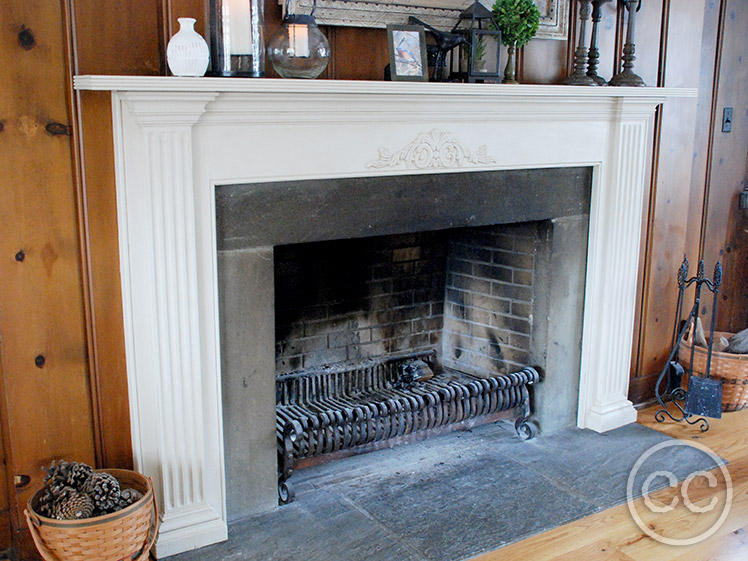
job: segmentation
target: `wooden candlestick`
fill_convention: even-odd
[[[619,0],[626,8],[628,12],[628,20],[626,41],[623,48],[623,69],[610,80],[609,85],[614,86],[628,86],[641,87],[646,85],[642,78],[633,72],[635,56],[635,16],[637,11],[641,8],[642,0]]]
[[[578,45],[575,51],[575,57],[574,70],[563,82],[563,84],[572,85],[597,86],[597,82],[586,74],[587,50],[585,45],[586,23],[590,15],[591,0],[579,0],[581,4],[579,18],[580,22],[578,42]]]
[[[595,81],[598,85],[603,86],[608,84],[597,72],[597,68],[600,58],[600,53],[598,47],[598,31],[599,23],[602,18],[602,14],[601,5],[612,0],[592,0],[592,32],[588,57],[587,75]]]

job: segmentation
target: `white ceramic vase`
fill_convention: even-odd
[[[180,29],[170,40],[167,46],[167,63],[173,75],[178,76],[203,76],[207,70],[210,58],[208,45],[202,36],[194,30],[195,18],[178,18]]]

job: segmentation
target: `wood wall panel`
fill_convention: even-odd
[[[644,237],[642,276],[642,298],[640,302],[639,345],[635,352],[630,397],[636,401],[642,401],[653,394],[654,383],[669,354],[677,293],[677,284],[675,276],[684,254],[699,249],[686,246],[690,206],[689,190],[691,174],[690,160],[694,150],[694,136],[698,107],[697,101],[690,99],[669,100],[661,110],[657,121],[659,142],[654,159],[656,166],[650,197],[650,205]],[[691,71],[694,66],[698,67],[701,56],[701,45],[691,38],[702,36],[704,20],[704,4],[702,0],[682,0],[678,2],[666,2],[663,16],[670,30],[664,38],[657,80],[658,85],[673,87],[698,87],[699,76]]]
[[[100,463],[102,467],[132,467],[132,456],[119,268],[119,261],[110,95],[105,92],[81,92],[74,97],[77,111],[76,132],[79,138],[77,155],[82,171],[78,187],[82,204],[88,289],[88,324],[92,343],[89,355],[93,382],[97,391]],[[108,0],[95,2],[75,0],[73,12],[75,27],[68,32],[74,58],[72,73],[131,74],[159,74],[165,70],[164,46],[170,23],[167,8],[180,17],[195,9],[195,1],[186,0],[158,3],[147,0],[129,0],[124,10],[120,10],[121,3]],[[102,18],[110,23],[100,26]]]
[[[562,40],[545,40],[543,41],[532,41],[521,49],[518,64],[518,78],[522,83],[539,84],[557,84],[567,76],[566,66],[567,42]],[[502,67],[506,62],[506,57],[502,56]]]
[[[657,164],[660,154],[660,141],[662,137],[662,109],[657,107],[653,120],[653,124],[648,131],[647,144],[651,164],[645,169],[645,182],[650,185],[649,195],[646,201],[642,218],[637,293],[637,307],[634,320],[635,332],[632,348],[630,393],[636,393],[638,369],[638,360],[642,342],[641,333],[637,333],[637,327],[641,332],[641,327],[647,312],[648,293],[646,289],[648,264],[649,229],[654,219],[657,188]],[[642,10],[636,13],[636,31],[635,35],[636,55],[634,70],[649,86],[659,86],[664,69],[662,62],[661,51],[667,46],[666,7],[671,0],[655,0],[642,5]],[[622,69],[621,50],[626,38],[629,14],[622,4],[617,3],[616,49],[613,66],[616,73]],[[638,402],[641,398],[637,395],[633,401]]]
[[[84,203],[86,249],[88,258],[89,320],[92,342],[90,357],[93,379],[99,397],[98,420],[101,438],[100,443],[100,467],[118,467],[128,469],[132,467],[130,424],[121,299],[116,201],[114,180],[111,99],[109,92],[82,92],[79,99],[79,130],[82,158],[85,163],[83,176],[85,188],[81,193]]]
[[[76,72],[82,74],[116,74],[157,75],[163,73],[162,62],[161,3],[156,1],[136,0],[119,1],[111,0],[62,0],[70,2],[73,7]]]
[[[705,198],[705,187],[711,143],[712,104],[717,70],[716,65],[718,54],[718,42],[721,26],[721,2],[709,1],[705,5],[703,31],[701,43],[701,63],[699,73],[699,92],[697,106],[697,115],[689,201],[691,211],[689,215],[686,244],[689,248],[700,248],[701,231]],[[697,256],[701,249],[696,249]]]
[[[93,463],[95,458],[93,413],[88,367],[76,201],[73,185],[69,109],[66,91],[67,64],[60,3],[52,0],[30,0],[0,4],[0,74],[3,85],[0,93],[3,127],[0,137],[0,161],[7,162],[0,198],[0,225],[4,226],[0,244],[0,337],[3,343],[2,366],[4,394],[2,404],[7,441],[6,452],[14,475],[29,475],[31,483],[17,490],[10,501],[16,530],[24,527],[20,514],[31,493],[40,486],[45,472],[41,468],[57,458],[75,459]],[[13,258],[20,249],[26,253],[22,262]],[[37,356],[46,358],[42,368],[34,364]]]
[[[6,459],[6,450],[5,452],[6,440],[3,435],[7,430],[7,416],[3,415],[3,419],[0,419],[0,558],[4,551],[9,549],[13,545],[12,540],[12,529],[9,490],[13,485],[9,467],[9,463]],[[2,351],[2,339],[0,339],[0,397],[5,396]]]
[[[201,0],[162,0],[164,4],[162,20],[168,24],[165,27],[165,39],[164,44],[168,43],[168,39],[179,30],[178,18],[183,17],[190,17],[196,19],[195,31],[207,38],[209,26],[208,15],[208,5],[207,1]]]
[[[329,78],[356,80],[383,80],[384,70],[389,61],[388,41],[386,31],[382,29],[363,29],[339,27],[335,28],[324,28],[324,30],[331,42],[332,58],[328,74]]]
[[[724,268],[724,284],[717,314],[717,325],[722,330],[735,332],[748,327],[748,270],[744,265],[748,260],[748,246],[747,211],[738,209],[738,195],[742,190],[748,177],[745,163],[748,152],[748,47],[748,3],[743,0],[725,0],[721,61],[719,71],[710,165],[707,179],[708,201],[704,226],[703,249],[704,259],[709,266],[721,258]],[[727,133],[721,131],[723,107],[734,107],[733,132]]]

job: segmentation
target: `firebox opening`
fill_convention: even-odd
[[[529,365],[532,328],[533,281],[540,223],[530,222],[521,224],[458,229],[277,246],[274,251],[275,267],[275,300],[276,374],[280,375],[299,370],[346,362],[354,366],[357,361],[434,349],[437,366],[485,377],[517,370]]]

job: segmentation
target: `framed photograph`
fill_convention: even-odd
[[[425,32],[423,26],[411,25],[388,24],[387,28],[390,66],[390,76],[393,81],[428,81],[429,75],[426,49]]]
[[[471,0],[316,0],[315,16],[318,25],[334,25],[362,27],[384,28],[388,24],[405,24],[410,16],[415,16],[438,29],[449,30],[457,23],[460,12],[473,2]],[[570,0],[533,0],[539,9],[540,19],[538,32],[535,38],[568,40],[567,34]],[[315,0],[297,0],[299,9],[298,13],[309,13]],[[490,10],[494,0],[480,0]]]
[[[501,36],[500,31],[496,30],[480,29],[471,29],[471,50],[469,64],[469,82],[496,82],[500,75],[500,58]]]

